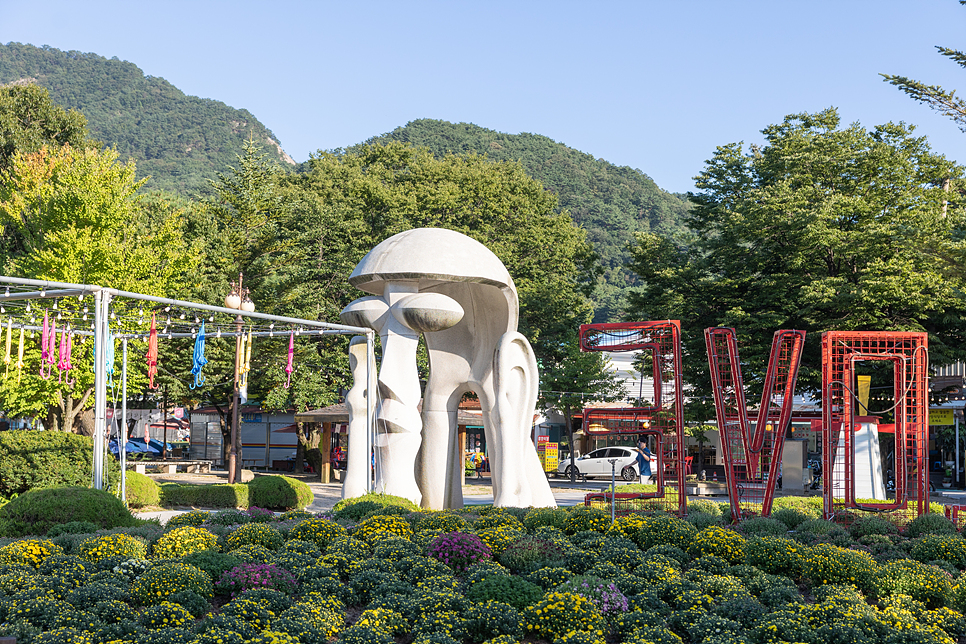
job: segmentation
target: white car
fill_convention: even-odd
[[[639,472],[636,462],[637,452],[631,447],[608,447],[595,450],[574,460],[574,465],[577,477],[610,477],[612,471],[609,459],[618,459],[614,465],[616,475],[626,481],[631,481],[639,479]],[[566,478],[570,478],[571,461],[569,457],[559,463],[557,473]]]

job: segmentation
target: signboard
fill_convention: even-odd
[[[537,443],[537,453],[544,471],[547,472],[556,472],[559,462],[559,444],[542,441]]]
[[[937,409],[930,408],[929,413],[929,426],[946,425],[954,425],[954,410],[950,408],[935,408]]]

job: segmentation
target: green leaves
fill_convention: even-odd
[[[767,145],[745,152],[739,143],[720,147],[695,182],[701,192],[690,196],[695,206],[689,219],[695,237],[675,239],[653,235],[638,235],[631,268],[641,277],[642,286],[632,298],[633,314],[640,319],[681,318],[685,329],[687,380],[696,386],[706,382],[702,329],[711,325],[735,326],[742,344],[742,359],[751,365],[750,372],[763,372],[772,333],[780,327],[809,330],[800,384],[808,390],[819,386],[818,348],[819,334],[826,330],[928,330],[932,363],[947,361],[962,355],[956,340],[964,331],[963,273],[958,263],[966,214],[960,202],[943,203],[949,195],[941,187],[943,177],[960,182],[964,169],[931,152],[924,138],[914,137],[910,127],[890,123],[868,132],[856,123],[843,128],[834,108],[814,114],[797,114],[764,129]]]

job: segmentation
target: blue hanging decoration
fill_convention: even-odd
[[[189,387],[195,389],[201,387],[205,380],[202,374],[202,367],[207,364],[208,360],[204,357],[205,341],[205,324],[203,321],[196,339],[193,355],[193,366],[191,372],[194,377],[194,384]]]
[[[109,331],[105,351],[105,375],[108,381],[107,385],[113,388],[114,384],[113,380],[115,357],[115,338]],[[96,374],[97,355],[96,342],[92,348],[92,356],[94,364],[94,369]]]

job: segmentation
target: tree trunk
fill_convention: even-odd
[[[83,410],[89,398],[93,392],[93,388],[88,388],[81,394],[80,398],[75,398],[71,395],[66,396],[60,391],[56,392],[55,403],[48,406],[45,427],[48,431],[57,431],[72,432],[83,435],[93,436],[93,414],[91,409],[91,420],[86,420],[83,416]]]
[[[319,424],[298,423],[304,428],[303,431],[306,438],[306,443],[304,447],[305,458],[309,463],[318,475],[321,482],[323,459],[321,449],[326,446],[320,446],[320,442],[322,433]]]
[[[297,441],[295,459],[293,466],[293,472],[298,473],[304,473],[304,464],[305,458],[307,437],[305,436],[303,423],[296,423],[296,429]]]

